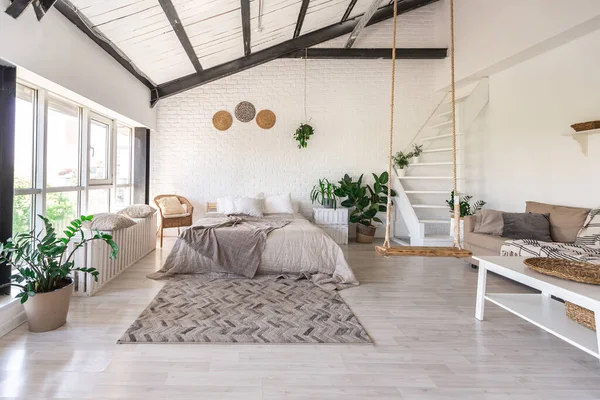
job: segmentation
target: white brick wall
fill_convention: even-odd
[[[310,215],[309,191],[319,178],[325,177],[336,182],[345,174],[371,176],[371,172],[380,173],[386,169],[389,130],[390,60],[308,60],[308,117],[316,132],[306,149],[299,149],[292,136],[299,123],[304,122],[303,99],[304,77],[304,61],[299,59],[280,59],[160,101],[158,108],[158,130],[152,133],[151,148],[151,194],[176,193],[185,196],[202,212],[207,201],[215,201],[217,197],[234,194],[251,195],[261,192],[268,194],[291,192],[294,198],[303,200],[303,212]],[[395,149],[399,150],[408,143],[433,110],[434,84],[436,60],[402,60],[397,66]],[[212,125],[212,115],[223,108],[233,114],[236,104],[244,100],[252,102],[257,110],[270,109],[277,115],[277,123],[270,131],[259,128],[254,121],[243,123],[236,120],[228,131],[219,132]],[[414,13],[416,20],[400,29],[403,36],[411,35],[411,46],[435,46],[434,17],[437,7],[427,7]],[[391,22],[365,28],[362,45],[357,40],[357,46],[389,47],[391,40]]]

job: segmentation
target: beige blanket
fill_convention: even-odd
[[[347,288],[359,284],[345,258],[342,249],[320,228],[312,224],[299,214],[272,214],[264,217],[264,221],[278,221],[285,220],[290,222],[282,228],[273,230],[268,234],[265,247],[260,260],[256,274],[260,275],[271,274],[304,277],[312,281],[323,288],[330,290]],[[227,274],[228,272],[214,262],[211,258],[203,256],[196,251],[180,237],[174,246],[164,266],[161,270],[160,279],[176,274],[215,273]],[[224,217],[216,214],[214,216],[203,218],[197,221],[195,225],[212,225]]]

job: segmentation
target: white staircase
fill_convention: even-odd
[[[424,126],[407,148],[409,152],[414,143],[423,145],[424,150],[420,157],[419,162],[410,164],[404,177],[400,177],[395,173],[392,180],[393,187],[398,193],[396,200],[396,219],[402,218],[408,231],[408,235],[394,232],[394,241],[400,244],[416,246],[451,246],[452,240],[450,233],[450,213],[445,201],[450,198],[450,193],[453,188],[452,127],[451,94],[447,93],[432,114]],[[458,191],[460,195],[464,184],[463,159],[464,137],[469,127],[489,101],[488,79],[484,78],[475,84],[458,91],[456,103],[457,125],[457,161]]]

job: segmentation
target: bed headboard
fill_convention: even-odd
[[[217,203],[211,202],[207,202],[206,205],[206,212],[216,212],[217,210]]]

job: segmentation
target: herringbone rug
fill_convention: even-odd
[[[147,342],[158,343],[188,343],[372,343],[369,337],[352,312],[336,291],[326,291],[306,280],[299,281],[262,277],[251,279],[210,279],[200,276],[182,276],[168,282],[117,343]]]

